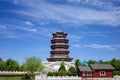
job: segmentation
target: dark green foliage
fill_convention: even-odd
[[[64,63],[64,61],[62,61],[60,67],[58,71],[66,71]]]
[[[48,72],[47,76],[58,76],[58,72]]]
[[[60,65],[60,67],[58,71],[58,75],[61,76],[66,76],[67,74],[67,70],[66,72],[64,61],[62,61]]]
[[[32,80],[28,74],[27,74],[23,75],[24,76],[20,79],[23,80]]]
[[[0,60],[0,71],[4,71],[5,69],[5,63],[2,59],[1,57]]]
[[[72,73],[76,73],[76,71],[74,67],[71,67],[67,70]]]
[[[19,71],[19,66],[18,62],[12,59],[9,59],[6,61],[5,68],[7,71]]]
[[[0,60],[1,63],[3,61],[1,57]]]
[[[120,71],[114,71],[113,74],[116,75],[120,75]]]
[[[109,62],[112,66],[114,66],[117,71],[120,71],[120,60],[116,60],[115,58],[113,59]]]
[[[19,71],[19,63],[16,61],[12,59],[8,59],[6,62],[1,59],[3,58],[0,58],[0,71]]]
[[[58,76],[67,76],[67,71],[58,71]]]
[[[81,64],[80,65],[80,60],[78,58],[75,62],[75,65],[76,69],[78,75],[79,73],[79,67]]]
[[[94,60],[90,60],[89,59],[88,64],[95,64],[96,61]]]
[[[78,58],[75,62],[76,71],[77,69],[78,71],[78,69],[80,65],[80,60]]]
[[[78,75],[77,72],[67,72],[67,75],[70,76],[77,76]]]
[[[78,75],[76,69],[74,67],[70,67],[68,70],[67,75],[70,76],[77,76]]]
[[[47,76],[77,76],[77,72],[73,72],[75,73],[71,72],[64,71],[60,71],[58,72],[48,72]]]

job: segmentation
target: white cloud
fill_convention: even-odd
[[[29,21],[25,21],[25,24],[28,25],[32,25],[34,24]]]
[[[104,45],[92,43],[91,44],[85,45],[83,46],[86,47],[94,48],[103,49],[109,49],[114,50],[115,48],[109,45]]]
[[[84,31],[80,33],[85,37],[91,36],[92,37],[99,37],[97,36],[102,37],[106,37],[105,32],[93,31]]]
[[[112,1],[108,0],[110,1],[100,0],[67,0],[67,2],[72,3],[74,3],[86,5],[86,4],[89,5],[99,7],[104,7],[104,9],[108,8],[112,8],[113,6]]]
[[[18,30],[30,32],[36,32],[39,31],[35,28],[32,28],[20,25],[16,25],[6,24],[10,30]]]
[[[24,4],[25,6],[27,5],[29,6],[30,9],[26,11],[25,10],[17,11],[13,11],[13,12],[27,16],[31,17],[32,18],[39,19],[40,21],[43,20],[54,21],[60,23],[75,24],[79,25],[84,24],[101,24],[105,25],[116,26],[120,25],[119,18],[120,20],[120,14],[119,16],[120,11],[119,10],[115,10],[114,7],[111,11],[111,9],[105,10],[98,10],[100,11],[90,8],[81,7],[66,5],[57,5],[57,6],[53,4],[45,3],[47,2],[41,2],[40,4],[40,2],[36,4],[36,1],[32,3],[28,5],[28,3]]]
[[[70,40],[71,41],[75,42],[79,42],[82,38],[82,36],[75,35],[69,34],[68,37]]]
[[[72,2],[79,3],[83,0],[67,0],[67,2]]]
[[[33,27],[35,26],[31,27],[28,27],[24,25],[17,25],[7,24],[3,24],[5,25],[0,25],[0,35],[1,37],[12,38],[28,38],[28,37],[33,39],[37,39],[38,40],[42,38],[47,37],[46,39],[50,38],[52,36],[51,33],[56,31],[58,29],[53,28],[49,27],[51,28],[47,27]]]
[[[5,30],[7,27],[4,25],[0,25],[0,30]]]
[[[17,0],[12,0],[14,4],[18,4],[20,2]]]
[[[73,46],[79,48],[80,48],[82,47],[78,44],[74,44]]]
[[[25,31],[33,32],[37,32],[38,30],[34,28],[30,28],[20,27],[22,28],[18,28]]]

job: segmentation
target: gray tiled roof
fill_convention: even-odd
[[[108,64],[90,64],[90,67],[93,69],[113,69],[111,70],[115,69],[112,65]]]
[[[82,71],[92,71],[92,69],[88,66],[79,66],[79,70]]]

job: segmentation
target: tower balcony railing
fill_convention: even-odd
[[[67,56],[53,56],[50,58],[70,58]]]
[[[55,44],[51,44],[54,45],[68,45],[68,43],[53,43]]]
[[[71,52],[69,51],[52,51],[51,49],[50,53],[53,54],[69,54]]]
[[[53,38],[65,38],[67,37],[62,35],[60,36],[53,36]]]
[[[68,51],[68,49],[53,49],[55,50],[50,50],[53,51]]]
[[[53,37],[55,38],[51,38],[54,39],[68,39],[63,37],[64,38]]]

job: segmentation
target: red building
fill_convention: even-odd
[[[69,57],[69,52],[71,51],[68,50],[69,46],[68,44],[69,40],[67,38],[67,33],[65,33],[61,31],[56,31],[58,32],[53,33],[53,36],[51,42],[51,49],[50,54],[51,54],[50,58],[48,58],[46,59],[50,62],[59,61],[65,60],[63,61],[70,61],[68,62],[73,61],[71,60],[74,59]]]
[[[113,74],[114,68],[112,65],[108,64],[92,64],[88,66],[80,66],[79,69],[79,76],[83,78],[113,78]]]

